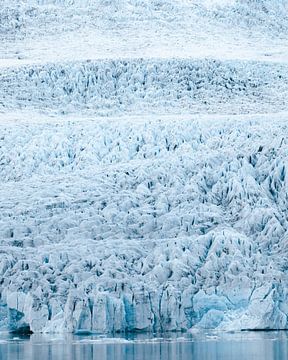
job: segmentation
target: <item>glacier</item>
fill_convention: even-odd
[[[92,333],[190,331],[195,332],[211,329],[222,331],[277,329],[288,329],[288,248],[287,244],[288,216],[287,176],[288,94],[288,10],[286,1],[250,0],[221,1],[71,0],[3,0],[0,14],[0,89],[0,331],[44,333]]]
[[[285,111],[288,88],[288,65],[268,62],[236,61],[221,61],[205,59],[199,60],[164,60],[154,59],[138,60],[103,60],[96,62],[86,61],[82,63],[72,62],[58,64],[32,65],[22,67],[2,68],[0,94],[1,98],[0,107],[6,109],[39,108],[43,110],[65,113],[81,111],[104,116],[126,113],[138,114],[161,113],[216,113],[221,105],[221,113],[230,113],[233,105],[233,113],[244,113],[257,112],[261,99],[261,112]]]
[[[184,119],[175,126],[173,119],[136,122],[119,121],[117,125],[105,122],[96,125],[94,121],[85,121],[51,124],[35,123],[32,130],[31,124],[9,122],[1,126],[2,141],[1,152],[1,215],[0,220],[1,240],[1,288],[2,326],[10,328],[30,327],[33,332],[76,331],[98,332],[131,331],[171,331],[197,328],[250,329],[281,328],[287,327],[287,216],[286,176],[287,148],[286,136],[287,128],[286,116],[276,116],[275,122],[271,124],[271,118],[238,120],[203,120]]]

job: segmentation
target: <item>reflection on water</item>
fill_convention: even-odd
[[[174,334],[173,336],[152,338],[146,335],[131,336],[127,338],[111,338],[95,336],[66,336],[56,335],[52,336],[38,335],[32,335],[28,337],[22,337],[5,334],[0,334],[0,360],[7,360],[97,360],[175,360],[206,360],[210,359],[235,360],[251,359],[256,360],[274,359],[281,360],[288,359],[288,332],[246,332],[230,334],[219,334],[185,335],[181,336]]]

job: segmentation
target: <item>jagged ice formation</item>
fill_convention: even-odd
[[[287,118],[288,73],[287,62],[287,1],[249,0],[161,1],[131,0],[38,0],[13,1],[2,0],[0,13],[0,81],[0,330],[44,332],[74,332],[179,331],[208,329],[229,330],[252,329],[288,329],[287,231],[288,227],[287,200]]]

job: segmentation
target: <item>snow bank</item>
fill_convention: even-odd
[[[236,123],[232,118],[231,122],[206,126],[189,121],[178,122],[175,128],[175,121],[131,123],[119,123],[117,128],[110,123],[35,124],[31,127],[20,124],[1,125],[1,175],[2,179],[0,224],[1,234],[0,280],[2,328],[13,330],[29,326],[33,332],[89,331],[94,332],[129,331],[186,330],[192,328],[244,329],[287,328],[287,227],[287,166],[286,121],[245,121]]]
[[[287,32],[288,26],[288,4],[286,0],[239,0],[230,2],[229,6],[226,4],[212,8],[210,7],[206,16],[217,18],[216,19],[234,26],[238,26],[258,31],[261,30],[268,33],[277,34]]]
[[[78,29],[82,27],[93,27],[98,26],[117,29],[120,24],[124,27],[133,22],[149,21],[152,27],[172,26],[176,29],[180,27],[190,29],[192,25],[189,20],[197,21],[204,24],[203,20],[208,19],[216,25],[218,21],[236,29],[238,28],[251,29],[255,31],[262,31],[267,35],[280,33],[284,35],[287,31],[288,7],[286,0],[197,0],[182,1],[160,0],[53,0],[25,0],[20,2],[15,0],[2,0],[0,12],[0,35],[12,35],[29,36],[33,33],[38,34],[52,33],[57,29],[60,33]],[[227,27],[227,31],[232,30]]]
[[[283,110],[287,108],[286,99],[288,90],[287,65],[260,62],[244,61],[186,60],[162,60],[154,59],[146,60],[136,59],[134,60],[117,60],[76,62],[3,69],[0,78],[1,83],[0,96],[2,108],[37,108],[67,112],[85,110],[101,115],[125,112],[143,113],[143,111],[170,112],[232,112],[241,113]]]
[[[120,24],[125,27],[130,23],[148,20],[154,26],[159,26],[161,21],[173,21],[174,16],[178,17],[184,13],[181,5],[170,1],[160,1],[152,0],[148,1],[128,0],[28,0],[19,2],[15,0],[9,1],[3,0],[0,12],[0,36],[6,37],[13,36],[27,37],[52,34],[58,30],[59,34],[81,29],[84,27],[93,28],[100,26],[102,30],[111,28],[118,29]]]

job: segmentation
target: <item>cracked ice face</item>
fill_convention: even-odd
[[[204,2],[205,6],[195,6],[195,2],[171,1],[33,1],[4,1],[0,11],[0,37],[5,45],[0,51],[0,255],[0,329],[42,332],[63,332],[164,331],[212,328],[231,330],[287,328],[287,208],[287,96],[288,90],[287,41],[287,2],[268,1]]]

